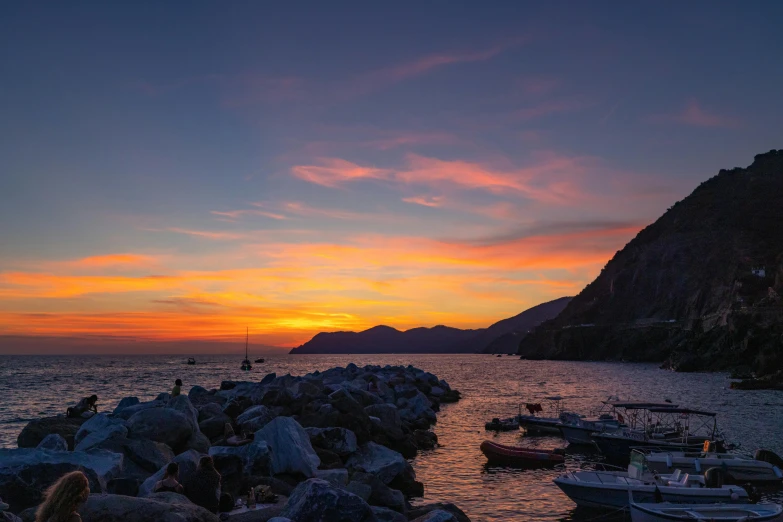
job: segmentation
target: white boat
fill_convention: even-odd
[[[760,522],[783,521],[783,507],[776,504],[739,505],[723,504],[689,505],[666,503],[639,503],[631,502],[630,509],[632,522],[665,522],[684,521],[695,522],[699,521],[710,522]]]
[[[559,427],[562,435],[570,444],[577,445],[593,445],[592,433],[614,432],[625,426],[616,418],[610,414],[606,413],[600,415],[596,418],[584,418],[576,414],[570,413],[565,413],[560,416],[561,422]]]
[[[729,482],[740,483],[750,482],[763,483],[779,483],[783,478],[783,471],[777,466],[765,460],[745,458],[739,455],[710,452],[670,452],[652,450],[644,455],[647,469],[656,473],[670,473],[676,468],[688,473],[702,473],[710,468],[719,468],[725,473]]]
[[[641,502],[653,502],[657,500],[689,504],[736,503],[745,503],[749,501],[747,492],[739,486],[724,486],[717,488],[706,487],[703,476],[686,474],[676,470],[674,474],[655,477],[648,475],[637,478],[625,471],[569,471],[554,480],[555,484],[573,501],[580,507],[611,509],[623,508],[629,506],[629,493],[633,493],[633,498]]]

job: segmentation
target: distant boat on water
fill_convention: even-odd
[[[242,362],[241,369],[244,371],[248,371],[252,370],[252,366],[251,362],[248,357],[248,349],[249,331],[249,327],[246,331],[246,351],[245,358]]]
[[[263,363],[265,362],[264,358],[259,358],[255,360],[255,363]]]
[[[187,363],[189,365],[195,365],[196,363],[195,359],[191,357],[192,358],[188,358]]]

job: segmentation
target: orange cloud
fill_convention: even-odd
[[[283,215],[256,209],[241,209],[243,210],[223,211],[211,211],[210,213],[214,215],[230,219],[235,220],[243,216],[259,216],[266,217],[277,220],[284,220],[288,218]]]
[[[154,262],[155,258],[148,256],[136,254],[129,254],[111,254],[98,256],[94,256],[83,258],[70,262],[74,266],[90,268],[92,267],[125,266],[141,266],[148,265]]]
[[[412,196],[414,197],[403,198],[402,201],[414,204],[430,207],[441,207],[444,199],[442,196],[433,196],[429,197],[423,196]]]
[[[320,165],[308,165],[296,166],[291,169],[292,174],[297,177],[306,181],[328,187],[338,187],[342,182],[364,179],[385,179],[391,171],[369,167],[363,167],[351,162],[335,158],[324,158],[319,160]]]

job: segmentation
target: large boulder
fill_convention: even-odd
[[[30,421],[17,437],[17,444],[19,448],[36,448],[48,434],[57,434],[61,436],[67,441],[69,449],[74,449],[74,438],[79,429],[86,419],[82,418],[68,418],[64,416],[56,416],[37,419]]]
[[[199,431],[195,431],[180,450],[180,452],[190,450],[195,450],[201,453],[208,453],[211,443],[209,438]]]
[[[375,517],[369,505],[359,497],[351,493],[334,487],[328,482],[318,479],[309,479],[295,488],[280,516],[299,522],[319,522],[323,521],[338,522],[368,522],[375,521]]]
[[[214,457],[232,455],[236,456],[241,459],[243,466],[243,474],[253,476],[268,475],[270,470],[271,458],[271,453],[266,441],[262,440],[254,440],[252,443],[241,446],[212,446],[209,450],[209,455]]]
[[[357,451],[358,448],[356,436],[352,431],[345,428],[334,427],[328,428],[320,428],[310,427],[305,429],[313,446],[325,449],[334,452],[343,458]]]
[[[223,414],[223,408],[219,404],[213,403],[208,403],[203,405],[197,406],[197,409],[199,413],[198,417],[199,423],[209,418],[219,415]]]
[[[312,447],[307,431],[293,419],[289,417],[277,417],[270,422],[260,430],[255,433],[255,441],[266,441],[272,454],[271,465],[271,470],[273,474],[291,473],[304,475],[306,477],[313,477],[321,461]]]
[[[174,459],[175,455],[173,451],[170,447],[163,443],[147,440],[128,439],[126,443],[123,444],[126,460],[131,460],[146,471],[152,473],[164,467]]]
[[[23,449],[0,449],[0,497],[10,504],[10,511],[19,511],[41,503],[43,493],[47,488],[63,475],[71,471],[80,470],[85,473],[90,481],[90,488],[95,493],[106,492],[107,482],[120,474],[123,466],[123,456],[115,453],[96,450],[89,452],[51,451],[25,448]]]
[[[348,469],[369,473],[377,476],[384,484],[388,484],[405,471],[408,464],[401,454],[386,447],[372,442],[368,442],[360,447],[358,451],[351,456],[346,463]]]
[[[404,495],[401,491],[391,488],[384,484],[380,478],[372,474],[360,472],[354,472],[351,478],[352,483],[358,483],[366,485],[370,488],[370,493],[366,500],[372,505],[389,508],[401,513],[405,513],[407,506]]]
[[[417,520],[431,512],[436,511],[443,511],[451,514],[459,522],[471,522],[468,516],[455,505],[451,503],[435,503],[422,505],[411,508],[408,513],[409,518]]]
[[[408,518],[403,514],[388,508],[381,507],[377,506],[372,506],[371,508],[376,518],[377,522],[408,522]]]
[[[269,407],[262,405],[257,405],[246,410],[237,417],[237,423],[242,431],[249,433],[253,433],[264,427],[267,424],[277,416]]]
[[[344,468],[335,468],[337,469],[319,470],[316,471],[316,478],[324,480],[336,487],[345,487],[348,482],[348,471]]]
[[[398,408],[392,404],[380,404],[365,407],[365,411],[369,416],[379,419],[378,428],[388,437],[392,440],[401,440],[404,436],[401,419]]]
[[[49,450],[54,451],[68,451],[68,443],[63,437],[58,434],[50,434],[46,436],[36,448],[37,449]]]
[[[126,420],[139,412],[151,409],[164,408],[166,403],[164,401],[156,400],[144,402],[129,406],[115,412],[115,415]]]
[[[109,439],[119,437],[124,438],[128,432],[123,419],[115,417],[111,418],[104,414],[97,414],[92,417],[86,422],[82,426],[75,436],[75,451],[86,451],[92,448],[97,447],[103,442]]]
[[[187,417],[193,431],[194,432],[199,432],[199,424],[198,420],[199,414],[198,410],[193,406],[187,395],[179,395],[178,396],[171,398],[165,407],[176,410],[183,414]]]
[[[194,433],[190,418],[179,411],[169,408],[153,408],[140,411],[129,418],[127,422],[128,426],[128,436],[131,438],[152,440],[166,444],[176,452],[184,446]]]
[[[211,440],[217,439],[223,436],[225,431],[225,426],[227,423],[231,423],[232,419],[221,412],[220,413],[212,417],[207,418],[199,422],[199,431],[204,435]]]
[[[121,399],[117,406],[114,410],[113,413],[116,417],[123,409],[140,404],[140,400],[136,397],[126,397]]]
[[[0,512],[0,522],[22,522],[22,519],[18,517],[12,513],[8,512]]]
[[[397,405],[400,409],[400,415],[403,420],[410,421],[414,421],[419,419],[423,419],[432,424],[436,422],[436,415],[432,408],[432,404],[426,395],[417,390],[417,394],[412,397],[398,399]]]
[[[190,502],[184,496],[176,494],[162,495],[158,494],[153,498],[141,498],[118,495],[91,495],[88,500],[78,511],[85,522],[147,522],[151,521],[162,522],[219,522],[219,518],[214,514],[201,507]]]
[[[172,460],[179,465],[179,480],[182,484],[196,469],[199,461],[202,455],[195,451],[191,450],[178,455]],[[154,493],[155,484],[165,476],[166,466],[162,466],[156,473],[143,482],[139,488],[139,497],[146,497]]]
[[[426,514],[419,517],[413,519],[413,522],[458,522],[458,520],[451,512],[443,510],[437,509],[431,511]]]

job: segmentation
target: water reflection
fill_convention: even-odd
[[[171,388],[175,378],[182,378],[186,389],[195,384],[209,388],[219,387],[221,379],[259,380],[268,372],[300,374],[349,364],[412,364],[440,376],[462,392],[463,401],[442,407],[435,429],[442,447],[421,453],[413,463],[419,479],[425,483],[425,498],[416,502],[453,501],[475,521],[613,521],[625,518],[575,509],[575,505],[551,482],[563,468],[521,469],[489,467],[479,447],[483,439],[533,448],[551,449],[565,446],[565,441],[556,437],[527,437],[517,431],[494,434],[484,431],[484,423],[495,417],[509,417],[516,413],[520,402],[552,395],[562,395],[567,409],[582,412],[590,411],[611,394],[630,400],[661,400],[667,397],[680,404],[718,411],[718,421],[730,441],[740,442],[747,453],[761,446],[783,454],[783,398],[782,392],[729,390],[726,374],[679,374],[659,370],[655,365],[540,361],[523,361],[509,357],[497,358],[486,355],[271,356],[248,373],[238,369],[242,356],[199,356],[196,365],[186,365],[187,356],[112,356],[98,357],[30,357],[0,356],[0,447],[15,447],[16,435],[30,418],[64,412],[65,406],[92,392],[99,396],[99,409],[111,410],[123,396],[136,396],[146,401]],[[585,447],[566,447],[566,468],[576,469],[586,462],[603,461],[602,455]],[[782,501],[779,491],[764,491],[765,500]]]

